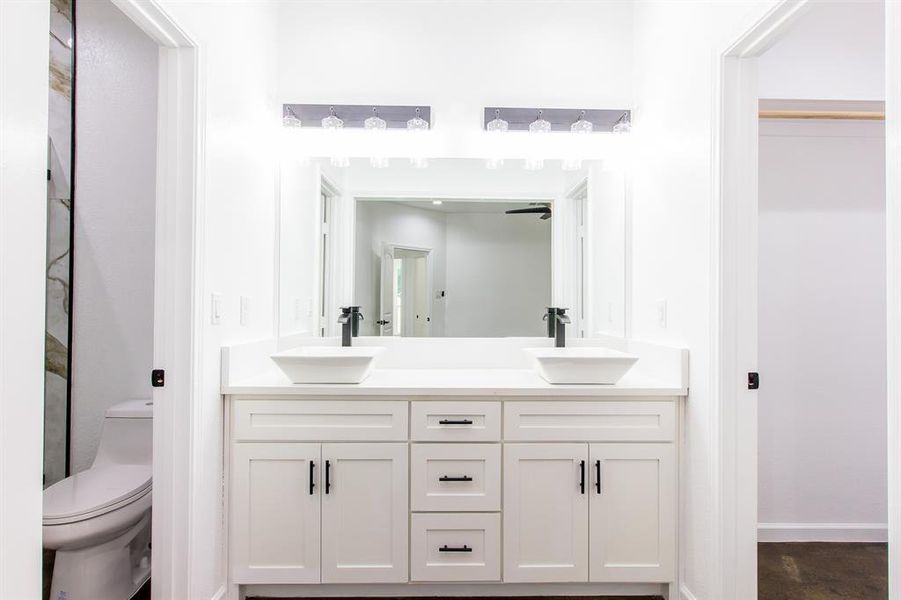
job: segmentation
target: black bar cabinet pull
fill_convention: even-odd
[[[585,468],[585,461],[581,459],[580,464],[580,493],[585,495],[585,475],[586,477]]]
[[[474,550],[466,544],[461,547],[451,547],[446,545],[442,545],[444,546],[439,547],[439,552],[471,552]]]
[[[439,420],[439,425],[472,425],[473,421],[470,419],[456,419],[458,420],[450,419],[443,419]]]
[[[601,461],[597,460],[595,464],[596,470],[596,488],[597,494],[601,494]]]
[[[331,485],[330,480],[330,461],[326,459],[325,464],[325,493],[329,495]]]
[[[313,460],[310,460],[309,463],[309,494],[312,495],[314,494],[315,485],[314,476],[314,472],[315,464]]]
[[[472,477],[467,475],[461,476],[452,476],[444,475],[439,477],[439,481],[444,482],[469,482],[474,481]]]

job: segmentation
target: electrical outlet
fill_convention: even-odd
[[[662,329],[665,329],[667,326],[667,303],[666,299],[661,299],[656,302],[656,314],[658,326]]]
[[[221,322],[223,314],[223,308],[222,295],[218,293],[213,293],[211,296],[211,324],[215,325],[219,325]]]
[[[249,312],[250,308],[249,305],[250,299],[245,296],[240,296],[240,311],[239,315],[240,325],[243,326],[247,325],[249,318]]]

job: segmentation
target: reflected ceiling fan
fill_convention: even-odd
[[[551,204],[547,202],[531,202],[527,208],[521,208],[506,210],[504,214],[540,214],[540,220],[546,220],[552,218],[552,211]]]

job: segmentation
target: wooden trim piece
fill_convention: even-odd
[[[869,111],[823,111],[801,110],[761,110],[758,114],[759,118],[764,119],[802,119],[809,120],[813,119],[820,120],[852,120],[885,121],[885,112]]]

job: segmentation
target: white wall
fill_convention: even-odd
[[[184,524],[191,537],[190,562],[176,565],[175,578],[188,588],[187,598],[210,599],[225,585],[222,448],[223,415],[220,388],[220,346],[270,337],[274,334],[275,226],[278,132],[281,111],[275,96],[277,58],[276,43],[277,3],[261,0],[253,2],[159,0],[175,21],[199,47],[201,60],[199,73],[201,154],[198,166],[200,205],[197,213],[201,270],[195,283],[200,290],[203,332],[197,343],[200,354],[196,375],[198,424],[192,435],[198,454],[192,492],[191,522]],[[220,325],[210,324],[210,296],[214,291],[223,295],[224,311]],[[242,294],[250,299],[247,324],[240,325],[239,304]]]
[[[115,403],[134,398],[150,398],[153,349],[154,232],[156,181],[156,115],[158,68],[158,46],[108,0],[76,4],[77,46],[76,142],[74,220],[74,275],[72,284],[71,465],[73,474],[89,467],[95,455],[105,410]]]
[[[829,536],[861,536],[861,532],[830,531],[830,524],[880,528],[867,533],[884,539],[886,518],[886,449],[885,142],[882,123],[856,122],[762,123],[760,131],[759,180],[759,366],[765,380],[759,393],[759,519],[762,524],[784,524],[785,531],[761,532],[771,539],[791,539],[793,523],[814,523],[826,528],[818,535]]]
[[[48,82],[50,9],[46,2],[0,2],[0,179],[0,532],[0,598],[39,598],[41,593],[41,557],[44,337],[48,107]]]
[[[364,316],[360,331],[360,335],[378,335],[379,326],[374,323],[380,318],[380,291],[382,243],[431,249],[432,287],[436,291],[446,288],[447,238],[447,222],[444,213],[390,202],[370,201],[358,201],[356,205],[356,234],[354,270],[354,304],[359,305]],[[433,336],[445,336],[445,301],[431,298],[431,331]]]
[[[545,336],[548,326],[540,319],[551,302],[551,221],[538,219],[538,215],[520,215],[449,213],[447,217],[447,263],[446,336],[454,337]]]
[[[777,3],[771,0],[723,2],[648,1],[635,3],[634,97],[632,187],[632,295],[631,308],[632,336],[638,339],[683,344],[690,349],[690,393],[683,420],[685,441],[681,453],[680,567],[685,591],[700,600],[710,600],[721,597],[717,553],[721,538],[717,526],[719,495],[713,485],[718,466],[712,459],[718,440],[713,433],[718,413],[711,381],[714,315],[712,254],[716,162],[712,131],[717,114],[715,100],[717,55]],[[659,300],[666,300],[667,316],[665,328],[658,320],[657,307]]]
[[[818,1],[811,2],[802,18],[792,26],[791,30],[759,59],[759,94],[761,98],[856,100],[880,101],[885,99],[885,37],[884,0]]]

